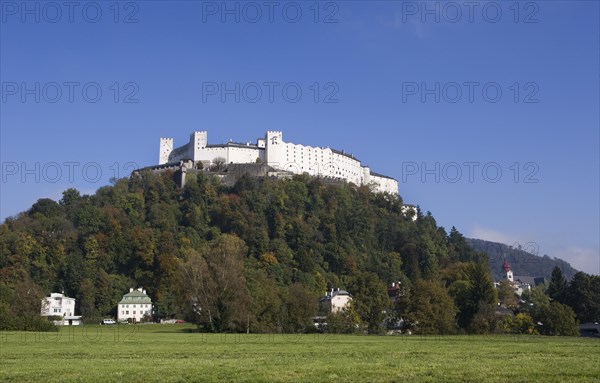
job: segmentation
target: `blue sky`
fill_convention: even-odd
[[[527,246],[541,254],[563,258],[582,271],[600,274],[599,140],[600,3],[593,1],[479,2],[471,8],[463,2],[342,1],[334,2],[208,2],[194,1],[80,2],[71,9],[62,2],[1,1],[0,5],[1,163],[0,219],[27,209],[39,198],[58,198],[68,186],[90,194],[114,176],[125,177],[133,167],[157,164],[159,137],[174,137],[176,147],[185,143],[193,130],[208,130],[209,142],[253,141],[267,130],[283,130],[285,141],[343,149],[355,155],[373,170],[398,178],[403,199],[432,212],[442,227],[455,226],[467,236]],[[216,83],[216,94],[207,92]]]

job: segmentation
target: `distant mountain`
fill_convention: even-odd
[[[544,277],[549,281],[553,267],[558,266],[569,281],[578,271],[571,266],[568,262],[558,258],[552,258],[547,255],[539,256],[537,244],[531,243],[520,245],[515,247],[500,243],[476,239],[466,239],[474,250],[487,252],[488,256],[492,275],[496,281],[504,278],[504,273],[502,267],[504,257],[511,266],[514,275],[521,276]]]

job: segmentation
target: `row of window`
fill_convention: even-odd
[[[122,310],[121,313],[121,315],[129,315],[129,310]],[[148,310],[146,311],[140,311],[140,314],[145,315],[149,315],[150,313],[150,311]],[[132,311],[132,315],[136,315],[136,310]]]
[[[142,308],[147,308],[151,305],[145,304],[140,304],[139,307]],[[124,304],[125,308],[129,308],[129,305],[128,304]],[[136,305],[134,304],[133,303],[132,308],[136,308]]]

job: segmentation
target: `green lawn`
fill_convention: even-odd
[[[452,336],[438,337],[400,336],[278,335],[202,334],[185,332],[190,326],[180,325],[93,326],[64,328],[58,333],[42,333],[8,332],[0,333],[0,380],[11,382],[227,382],[319,382],[356,381],[377,382],[600,382],[600,340],[594,339],[548,337],[478,336]]]

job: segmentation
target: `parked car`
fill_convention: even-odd
[[[101,323],[99,324],[104,325],[114,325],[116,324],[115,320],[111,319],[103,319]]]
[[[181,324],[186,323],[185,320],[178,319],[176,320],[175,321],[176,324]]]

